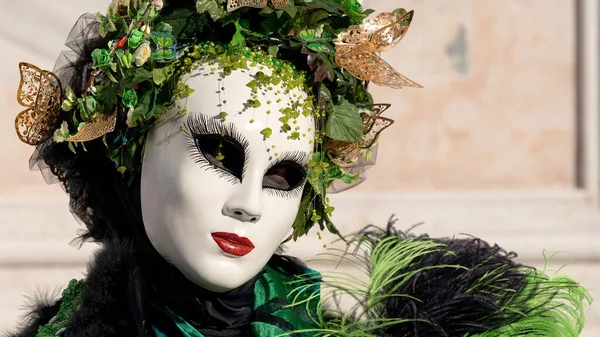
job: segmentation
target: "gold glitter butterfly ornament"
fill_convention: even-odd
[[[402,75],[380,57],[379,53],[390,49],[398,44],[406,34],[413,19],[414,11],[408,12],[404,9],[398,9],[392,12],[381,13],[375,18],[361,25],[350,26],[347,31],[340,34],[334,42],[336,46],[335,56],[337,64],[359,79],[372,82],[379,85],[395,88],[410,87],[421,88],[422,86]]]
[[[361,150],[369,149],[376,143],[382,131],[391,126],[394,122],[392,119],[380,116],[390,107],[390,104],[375,104],[365,110],[361,115],[363,122],[363,135],[360,141],[352,143],[343,142],[334,140],[329,140],[327,148],[327,155],[335,164],[346,168],[351,167],[358,163],[361,158]]]
[[[266,7],[269,0],[228,0],[227,7],[227,11],[231,12],[243,7],[262,8]],[[289,0],[270,0],[272,5],[276,9],[283,9],[287,7],[289,3]]]
[[[20,140],[27,144],[35,146],[55,132],[56,124],[62,111],[61,106],[63,101],[61,83],[55,74],[28,63],[22,62],[19,66],[21,79],[17,94],[17,102],[28,108],[17,115],[15,122],[15,129]],[[82,125],[76,134],[67,136],[64,140],[68,142],[85,142],[99,138],[115,129],[116,123],[116,114],[99,114],[96,118]]]
[[[392,12],[381,13],[375,18],[360,25],[351,26],[348,30],[340,34],[334,42],[336,46],[335,55],[337,64],[357,78],[361,80],[398,89],[405,87],[421,88],[422,86],[402,75],[380,57],[379,53],[390,49],[397,45],[405,35],[413,19],[414,11],[408,12],[404,9],[398,9]],[[363,122],[363,135],[358,142],[351,143],[334,140],[329,140],[327,148],[328,157],[337,165],[347,168],[356,165],[361,160],[361,151],[371,148],[377,141],[381,132],[393,124],[394,120],[381,116],[390,106],[389,104],[375,104],[361,114]]]
[[[22,62],[19,65],[20,74],[21,78],[17,94],[17,100],[19,104],[28,108],[17,115],[15,122],[15,129],[20,140],[30,145],[37,145],[49,134],[53,132],[61,110],[61,86],[60,81],[54,73],[43,70],[31,64]]]

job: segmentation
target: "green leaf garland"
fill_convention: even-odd
[[[68,88],[61,107],[71,114],[70,118],[55,134],[55,141],[63,141],[99,113],[119,114],[117,130],[102,137],[107,156],[115,163],[115,168],[131,181],[140,172],[144,143],[153,122],[160,116],[174,107],[174,100],[189,96],[194,91],[180,82],[181,76],[189,71],[194,63],[229,55],[230,66],[223,70],[226,76],[233,68],[246,68],[257,61],[255,57],[270,57],[269,63],[276,68],[291,63],[296,74],[303,74],[302,82],[310,86],[302,89],[313,94],[314,100],[282,112],[282,130],[289,133],[289,139],[300,139],[302,133],[295,129],[291,121],[300,114],[313,114],[316,122],[314,152],[299,212],[294,224],[293,240],[305,234],[315,225],[338,234],[330,219],[333,210],[326,196],[326,190],[335,179],[354,184],[358,177],[335,165],[325,153],[328,138],[350,143],[359,140],[362,134],[362,121],[357,105],[372,105],[372,98],[365,89],[365,83],[336,66],[333,39],[351,25],[360,23],[372,11],[363,11],[357,0],[291,0],[285,9],[275,10],[270,4],[261,9],[243,7],[231,13],[226,10],[227,0],[195,0],[195,8],[180,8],[177,1],[166,1],[158,7],[145,0],[113,0],[106,14],[96,14],[102,41],[92,55],[94,69],[104,74],[93,83],[95,91],[79,98]],[[265,140],[272,136],[273,130],[266,128],[259,131]],[[262,103],[250,96],[248,107],[255,108]],[[257,90],[263,79],[257,77],[256,83],[248,83],[252,90]],[[84,144],[67,144],[72,151],[84,149]]]

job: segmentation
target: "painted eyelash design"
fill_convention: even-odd
[[[190,113],[185,123],[184,131],[186,136],[186,145],[190,154],[191,159],[202,168],[208,170],[212,170],[220,178],[222,178],[233,184],[240,183],[240,180],[231,172],[208,161],[198,148],[195,138],[199,135],[221,135],[229,137],[239,142],[243,148],[244,154],[244,161],[242,171],[242,180],[247,168],[249,157],[249,142],[233,123],[222,123],[218,117],[209,117],[200,113]],[[299,165],[304,172],[303,182],[293,190],[287,191],[266,187],[262,187],[266,192],[274,196],[291,199],[300,195],[305,185],[310,155],[301,151],[295,151],[291,152],[286,152],[275,158],[265,173],[271,168],[284,162],[291,162]]]
[[[283,162],[292,162],[298,164],[304,171],[308,171],[308,164],[307,164],[310,159],[310,155],[308,153],[300,151],[293,151],[289,152],[285,152],[274,158],[270,167],[271,168]]]
[[[291,199],[300,196],[306,183],[307,178],[308,164],[307,164],[310,159],[310,155],[308,153],[300,151],[295,151],[291,152],[285,152],[280,155],[273,160],[270,166],[267,171],[275,166],[284,162],[291,162],[296,164],[304,171],[304,175],[302,183],[294,189],[289,191],[280,190],[268,187],[263,188],[268,193],[274,196]]]
[[[184,131],[187,139],[186,144],[190,153],[192,160],[203,168],[212,170],[221,178],[225,179],[233,184],[240,182],[238,178],[230,172],[209,162],[200,151],[197,146],[195,138],[198,135],[209,135],[213,134],[227,136],[239,142],[242,146],[244,154],[244,161],[242,171],[242,179],[243,179],[249,158],[249,143],[242,133],[238,131],[234,124],[230,123],[223,123],[219,117],[209,117],[200,113],[189,113],[188,117],[185,123]]]
[[[292,199],[300,196],[303,190],[306,183],[306,178],[305,181],[296,188],[293,190],[287,191],[279,190],[271,188],[263,188],[266,192],[273,196],[274,196],[286,199]]]

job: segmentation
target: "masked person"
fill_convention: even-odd
[[[28,108],[17,116],[16,126],[19,139],[37,147],[31,162],[41,168],[48,181],[58,181],[69,195],[71,212],[88,227],[79,240],[98,242],[101,247],[89,265],[86,279],[72,281],[57,302],[37,304],[16,336],[172,336],[429,336],[578,336],[583,324],[582,304],[590,299],[588,293],[568,277],[549,277],[540,271],[513,263],[514,255],[475,239],[454,240],[412,236],[395,230],[392,223],[385,229],[370,228],[345,238],[348,248],[341,258],[370,273],[368,282],[361,286],[344,279],[324,281],[319,273],[277,250],[284,241],[303,237],[315,225],[341,235],[330,220],[333,210],[326,193],[344,190],[361,182],[363,172],[371,163],[379,133],[393,122],[382,114],[390,106],[376,103],[366,89],[370,83],[397,88],[420,86],[394,70],[378,54],[401,41],[414,15],[400,8],[369,19],[357,0],[189,0],[175,1],[113,0],[106,14],[83,15],[74,27],[53,73],[22,62],[18,100]],[[326,299],[341,292],[356,298],[356,305],[348,312]]]

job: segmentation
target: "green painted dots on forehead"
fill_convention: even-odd
[[[184,62],[182,73],[188,73],[200,67],[209,68],[212,73],[216,72],[221,75],[220,83],[235,71],[239,70],[243,72],[250,71],[254,72],[250,81],[245,85],[251,89],[251,94],[238,114],[253,113],[254,109],[263,108],[268,116],[275,112],[279,111],[280,130],[275,130],[267,127],[259,131],[265,142],[276,132],[281,132],[287,134],[287,140],[297,140],[312,136],[311,128],[304,130],[297,126],[299,118],[319,117],[314,108],[314,100],[311,94],[312,90],[307,84],[304,73],[296,70],[292,64],[273,57],[267,53],[260,51],[253,51],[247,48],[229,48],[211,43],[207,43],[194,47],[192,52],[188,53]],[[220,116],[223,123],[233,111],[221,111]],[[226,86],[222,85],[219,91],[225,91]],[[284,105],[282,95],[287,98]],[[250,124],[254,122],[254,117],[249,120]],[[270,148],[266,145],[267,152],[271,152]],[[306,96],[299,93],[304,92]],[[314,143],[309,139],[310,144]]]

